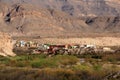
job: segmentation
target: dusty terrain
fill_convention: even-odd
[[[38,39],[34,39],[34,40],[39,42],[42,43],[58,44],[85,44],[92,45],[105,46],[120,46],[120,38],[112,37],[98,37],[94,38],[48,38]]]

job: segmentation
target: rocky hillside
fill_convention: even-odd
[[[1,33],[0,31],[0,56],[15,56],[15,55],[12,51],[13,47],[10,36],[8,34],[4,33]]]
[[[8,32],[12,34],[10,35],[17,36],[35,36],[50,37],[73,36],[80,36],[83,34],[89,35],[89,33],[97,34],[104,33],[107,35],[107,34],[120,33],[120,15],[119,17],[120,11],[120,1],[118,0],[1,0],[0,3],[0,24],[1,31]]]

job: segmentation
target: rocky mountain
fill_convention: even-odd
[[[84,34],[93,34],[91,35],[103,33],[107,35],[108,34],[113,34],[120,33],[120,0],[0,0],[0,31],[7,32],[14,36],[35,36],[50,37],[73,36],[80,36]]]

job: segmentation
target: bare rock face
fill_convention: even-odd
[[[8,34],[4,33],[1,33],[0,31],[0,55],[3,56],[15,56],[15,55],[12,51],[13,47],[12,43],[11,38]]]

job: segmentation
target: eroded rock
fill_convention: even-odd
[[[12,50],[13,48],[11,37],[7,34],[5,33],[1,33],[0,31],[0,55],[3,56],[15,56],[15,55]]]

